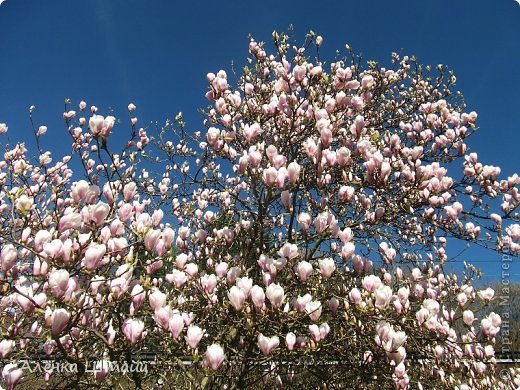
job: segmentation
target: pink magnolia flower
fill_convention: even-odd
[[[403,378],[405,376],[406,372],[406,367],[404,363],[402,362],[395,366],[394,371],[395,375],[399,378]]]
[[[15,263],[18,256],[17,252],[15,248],[12,244],[8,244],[4,245],[0,253],[0,264],[4,272],[8,271],[12,268]]]
[[[428,319],[430,317],[430,313],[425,307],[422,308],[416,312],[416,318],[419,324],[421,325],[425,323]]]
[[[484,351],[485,357],[493,357],[495,355],[495,351],[493,347],[493,346],[488,344],[484,347]]]
[[[395,331],[392,325],[385,321],[379,321],[376,327],[376,333],[375,340],[377,344],[384,348],[387,353],[396,352],[403,346],[407,339],[407,334],[403,331]]]
[[[318,262],[319,266],[321,275],[326,278],[330,278],[336,267],[334,260],[331,258],[325,258],[318,260]]]
[[[5,357],[14,349],[15,345],[15,341],[14,340],[10,340],[4,339],[0,342],[0,359],[2,359]]]
[[[89,126],[90,130],[93,135],[99,135],[105,138],[109,136],[112,129],[115,123],[116,118],[112,116],[108,116],[105,118],[100,115],[93,115],[89,121]]]
[[[336,155],[337,161],[340,166],[344,166],[350,162],[351,158],[351,154],[350,150],[343,146],[337,150]],[[349,186],[343,189],[346,195],[345,197],[340,197],[340,199],[345,200],[351,201],[353,198],[355,191],[354,187]],[[342,191],[341,189],[345,186],[340,187],[340,192]]]
[[[398,291],[397,295],[398,295],[399,300],[404,304],[408,300],[410,293],[410,289],[407,287],[401,287]]]
[[[228,298],[230,301],[230,303],[236,311],[241,311],[243,307],[246,297],[244,291],[236,286],[232,286],[230,290],[228,292]]]
[[[188,328],[186,337],[186,341],[189,346],[193,349],[197,348],[197,347],[203,336],[204,335],[204,331],[199,327],[194,325],[190,325]]]
[[[481,330],[483,334],[490,337],[494,337],[500,330],[500,325],[501,327],[502,321],[500,315],[497,314],[493,312],[486,317],[481,320]]]
[[[73,199],[75,203],[78,203],[84,199],[89,189],[89,183],[83,179],[72,184],[71,189],[71,194]]]
[[[2,378],[7,386],[6,390],[13,390],[16,386],[19,381],[23,376],[23,372],[17,365],[12,363],[7,363],[4,367],[2,371]]]
[[[227,279],[229,283],[235,283],[237,278],[239,277],[242,271],[240,268],[241,267],[231,267],[228,271],[226,275]]]
[[[375,306],[380,309],[383,309],[387,307],[390,302],[392,298],[392,290],[389,286],[385,286],[381,285],[375,290],[374,294],[375,296]]]
[[[259,334],[257,340],[257,344],[264,356],[267,356],[274,350],[279,346],[279,339],[277,336],[267,337],[260,333]]]
[[[171,274],[167,274],[165,277],[166,281],[167,281],[172,284],[173,284],[177,287],[181,287],[185,283],[187,282],[188,278],[185,272],[174,269],[173,269]]]
[[[188,255],[184,253],[181,253],[177,255],[175,259],[176,265],[178,269],[184,269],[185,266],[189,259]]]
[[[185,267],[185,273],[191,277],[192,279],[196,277],[198,273],[198,265],[194,263],[188,263]]]
[[[113,326],[112,322],[110,322],[107,331],[107,339],[108,345],[113,345],[115,339],[116,333],[116,331]]]
[[[285,295],[284,290],[282,286],[278,284],[273,283],[266,287],[266,295],[270,302],[273,307],[278,308],[282,305],[285,298]]]
[[[251,289],[252,287],[253,280],[251,278],[247,277],[236,278],[236,286],[244,292],[246,299],[249,298]]]
[[[149,303],[151,308],[155,311],[162,307],[166,305],[166,294],[162,293],[159,289],[154,289],[152,293],[149,296]]]
[[[385,263],[386,264],[392,264],[395,259],[396,255],[396,251],[394,248],[390,247],[388,243],[384,242],[381,242],[379,246],[379,250],[382,256]]]
[[[328,302],[328,306],[331,312],[334,313],[336,312],[339,307],[340,303],[340,301],[335,297],[331,297]]]
[[[48,270],[49,263],[44,258],[38,257],[34,259],[33,268],[33,275],[36,276],[43,276],[47,274]]]
[[[372,292],[374,292],[381,284],[382,283],[380,278],[374,275],[369,275],[365,277],[364,277],[362,281],[362,285],[365,290]]]
[[[278,252],[278,253],[281,257],[285,257],[286,259],[290,260],[298,256],[299,255],[298,250],[298,248],[296,244],[285,243],[282,247]]]
[[[34,201],[34,199],[24,194],[23,193],[20,197],[15,200],[15,207],[20,213],[25,214],[30,210],[33,205]]]
[[[134,319],[128,319],[124,321],[122,329],[125,336],[130,342],[132,344],[137,344],[144,336],[144,322],[140,320]]]
[[[292,161],[287,167],[287,173],[289,182],[294,184],[298,181],[300,173],[301,168],[299,164],[295,161]]]
[[[328,212],[324,212],[319,214],[318,215],[314,221],[314,225],[316,228],[316,232],[320,233],[324,232],[330,225],[330,215]]]
[[[320,332],[320,336],[321,340],[322,340],[326,338],[330,331],[330,327],[327,322],[323,323],[322,323],[319,328]]]
[[[318,342],[321,340],[320,329],[319,331],[319,326],[315,324],[313,324],[308,326],[310,336],[314,341]]]
[[[307,71],[306,67],[303,65],[296,65],[293,69],[293,76],[295,79],[296,80],[300,82],[304,79]]]
[[[39,251],[43,250],[44,244],[50,241],[51,241],[51,233],[47,230],[40,230],[35,234],[34,241],[35,249]]]
[[[63,118],[66,120],[70,120],[74,118],[76,114],[76,112],[72,110],[63,113]],[[33,105],[32,107],[34,107]]]
[[[207,348],[205,356],[205,362],[207,366],[214,370],[217,370],[225,359],[224,350],[220,345],[216,344],[212,344]]]
[[[128,203],[122,204],[119,208],[117,213],[119,218],[122,222],[126,222],[127,221],[134,215],[134,211],[132,205]]]
[[[228,87],[226,71],[220,70],[217,74],[216,76],[211,82],[213,86],[217,92],[224,92]]]
[[[262,130],[259,124],[255,123],[250,126],[250,125],[246,124],[243,130],[243,134],[246,141],[250,142],[254,140],[257,136],[261,134]]]
[[[150,252],[151,252],[158,247],[157,246],[161,237],[161,231],[157,229],[151,229],[146,233],[144,242],[145,244],[146,249]]]
[[[105,282],[106,281],[104,277],[97,275],[98,276],[93,276],[90,282],[90,290],[91,290],[93,294],[97,294],[102,287],[104,286]]]
[[[352,242],[347,242],[343,247],[341,253],[343,259],[346,260],[350,259],[353,255],[355,251],[355,244]]]
[[[184,328],[185,323],[183,318],[182,315],[178,314],[179,313],[174,313],[170,319],[169,321],[168,328],[171,334],[174,339],[177,339],[178,337],[182,332]]]
[[[262,175],[264,184],[269,187],[273,187],[275,184],[278,176],[278,172],[276,168],[275,167],[271,167],[264,170]]]
[[[497,225],[502,225],[502,217],[499,215],[495,213],[491,213],[490,216],[491,220]]]
[[[101,381],[105,380],[108,375],[110,371],[110,362],[106,360],[99,360],[101,361],[97,361],[94,367],[95,368],[94,372],[94,376],[97,381]]]
[[[298,296],[293,302],[293,305],[295,309],[299,312],[303,312],[305,311],[305,307],[308,303],[312,301],[312,296],[308,293],[302,296]]]
[[[486,302],[490,302],[493,298],[495,293],[493,289],[491,288],[487,288],[484,290],[482,290],[477,293],[477,294],[482,300]]]
[[[191,324],[195,317],[195,314],[192,312],[183,312],[182,315],[185,325],[188,326]]]
[[[82,260],[82,264],[89,270],[93,270],[97,268],[101,265],[103,257],[106,252],[106,248],[105,244],[96,244],[94,243],[89,246],[85,252],[84,256]]]
[[[307,213],[305,212],[303,212],[298,215],[298,222],[301,228],[305,231],[307,231],[310,227],[312,220],[311,216]]]
[[[74,229],[80,225],[81,221],[81,216],[79,213],[73,212],[72,211],[67,214],[63,215],[60,219],[59,224],[59,232],[63,232],[70,229]]]
[[[466,293],[464,292],[460,292],[457,296],[457,300],[459,304],[461,307],[465,306],[468,301],[468,297]]]
[[[131,298],[135,309],[138,310],[144,301],[146,294],[144,291],[143,287],[139,284],[135,284],[132,289],[130,293]]]
[[[282,191],[281,196],[280,195],[283,204],[284,206],[287,210],[291,210],[292,205],[291,201],[292,203],[291,195],[289,191]]]
[[[152,225],[152,222],[151,217],[148,213],[144,212],[138,213],[140,212],[137,212],[141,207],[141,205],[137,204],[139,202],[135,201],[134,202],[134,209],[136,209],[137,218],[135,222],[135,229],[139,234],[144,235]]]
[[[251,288],[250,296],[251,294],[251,299],[254,305],[257,310],[260,310],[264,307],[265,303],[265,295],[264,291],[261,286],[255,285]]]
[[[137,191],[137,184],[133,181],[126,184],[125,185],[123,189],[123,197],[126,202],[130,202],[133,198]]]
[[[168,306],[165,306],[158,308],[154,313],[156,323],[162,328],[165,329],[169,329],[169,325],[170,321],[174,314],[172,309]]]
[[[296,341],[296,335],[292,332],[287,333],[287,334],[285,339],[287,347],[289,351],[292,351],[295,345]]]
[[[60,308],[61,309],[56,309],[52,312],[51,319],[51,335],[55,336],[59,335],[67,326],[70,318],[70,314],[66,309]]]
[[[248,153],[248,158],[247,156],[248,162],[253,168],[255,168],[259,167],[262,160],[262,154],[257,150],[250,150]]]
[[[463,313],[463,319],[464,323],[468,326],[471,326],[473,323],[475,319],[474,317],[474,313],[470,310],[465,310]]]
[[[208,274],[204,275],[199,279],[204,290],[207,294],[211,294],[214,292],[217,285],[217,278],[215,274],[206,275]]]
[[[307,279],[311,276],[313,272],[313,268],[311,264],[309,262],[305,261],[301,261],[296,265],[295,270],[296,274],[297,274],[299,279],[303,282],[307,281]]]
[[[305,311],[306,313],[313,322],[315,322],[320,318],[322,311],[322,306],[320,301],[312,301],[308,303],[307,303],[305,307]]]
[[[325,121],[325,119],[320,119],[317,124],[319,129],[320,135],[320,139],[321,143],[324,147],[328,147],[332,141],[332,136],[333,138],[332,132],[328,126],[329,121],[327,120],[321,127],[319,121]]]
[[[318,65],[312,68],[310,74],[314,77],[320,77],[322,75],[323,71],[322,67]],[[317,40],[317,45],[319,46]]]
[[[349,296],[349,298],[353,304],[359,304],[362,300],[361,292],[356,288],[355,287],[350,291]]]
[[[170,248],[172,245],[174,238],[175,234],[174,230],[169,227],[166,227],[163,231],[162,235],[162,239],[166,248]]]
[[[63,269],[59,270],[55,270],[50,273],[48,279],[49,287],[53,293],[54,297],[59,297],[63,296],[68,287],[69,277],[69,272]]]

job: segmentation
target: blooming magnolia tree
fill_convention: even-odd
[[[208,74],[210,106],[206,112],[206,134],[186,132],[180,115],[153,137],[137,125],[134,105],[129,105],[131,133],[128,143],[116,154],[112,132],[124,132],[113,116],[104,117],[81,101],[78,113],[67,108],[64,117],[72,144],[72,154],[57,160],[40,148],[47,127],[34,128],[39,157],[31,159],[23,143],[7,146],[0,168],[0,219],[2,224],[0,261],[2,377],[8,389],[33,381],[49,381],[54,388],[114,386],[127,378],[139,389],[156,381],[183,387],[245,388],[264,387],[407,388],[514,389],[520,385],[520,373],[513,370],[497,374],[493,345],[502,321],[494,312],[482,317],[468,307],[481,307],[494,298],[494,290],[473,288],[479,270],[467,265],[464,275],[455,275],[448,270],[447,239],[454,238],[516,256],[520,251],[518,175],[500,179],[500,168],[479,163],[476,153],[468,153],[465,139],[475,132],[476,112],[465,113],[461,95],[451,93],[456,78],[441,65],[434,75],[410,58],[393,54],[390,67],[384,68],[371,61],[365,65],[347,49],[347,57],[327,64],[319,57],[322,38],[310,35],[301,47],[293,46],[287,35],[274,34],[274,54],[252,39],[249,45],[250,57],[235,86],[230,85],[225,71]],[[20,361],[53,360],[44,372],[26,369]],[[156,357],[144,370],[123,370],[150,353]],[[58,370],[56,362],[69,363],[69,370]]]

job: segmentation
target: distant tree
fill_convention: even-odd
[[[40,156],[31,160],[23,143],[8,146],[0,165],[0,254],[1,326],[0,356],[6,363],[1,373],[7,388],[39,379],[19,362],[42,355],[76,367],[74,372],[49,371],[40,375],[54,388],[127,387],[130,381],[138,388],[149,388],[158,380],[177,388],[268,388],[275,387],[383,389],[513,389],[520,386],[518,370],[499,376],[494,364],[495,340],[503,322],[499,312],[480,312],[480,308],[494,299],[492,290],[474,288],[478,273],[471,266],[459,277],[445,269],[447,238],[454,238],[514,256],[520,252],[518,214],[520,176],[500,177],[500,168],[479,163],[477,154],[468,152],[465,140],[475,132],[477,113],[466,111],[460,94],[452,92],[456,77],[442,65],[434,73],[411,58],[393,54],[388,68],[370,60],[365,64],[347,48],[347,56],[326,64],[319,54],[323,39],[312,34],[298,47],[288,35],[274,33],[274,54],[268,54],[267,46],[250,39],[248,62],[232,87],[225,71],[208,74],[210,107],[205,112],[206,133],[188,133],[180,115],[155,135],[138,125],[134,105],[129,105],[131,132],[129,142],[116,154],[112,132],[120,131],[113,116],[102,116],[81,101],[79,113],[67,107],[64,117],[72,142],[72,155],[56,159],[39,147],[47,128],[34,129]],[[142,373],[132,362],[147,354],[157,353],[157,361]],[[77,157],[85,177],[71,171],[71,158]]]

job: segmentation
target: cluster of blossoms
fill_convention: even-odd
[[[318,52],[323,39],[308,40],[302,47],[291,46],[288,36],[273,34],[277,55],[267,54],[264,44],[251,40],[249,61],[235,89],[228,83],[226,72],[210,73],[205,134],[187,135],[180,114],[176,119],[182,131],[173,131],[169,122],[156,138],[137,126],[134,104],[129,105],[131,137],[118,154],[108,148],[118,130],[115,117],[98,115],[96,106],[86,115],[86,102],[63,114],[74,153],[54,163],[50,152],[41,152],[37,160],[30,159],[23,143],[7,149],[0,164],[0,257],[1,323],[0,358],[13,360],[1,371],[6,386],[12,389],[24,375],[14,360],[42,355],[77,364],[76,374],[41,373],[45,380],[64,386],[109,385],[118,378],[106,363],[93,375],[85,372],[85,360],[130,361],[138,354],[154,352],[160,361],[145,374],[128,374],[137,387],[163,373],[161,360],[178,380],[217,387],[230,384],[237,387],[347,383],[358,389],[380,388],[381,383],[396,388],[512,389],[520,385],[520,373],[511,371],[506,378],[496,376],[493,344],[502,320],[496,312],[479,319],[477,309],[493,299],[493,290],[477,290],[471,267],[463,277],[448,272],[447,238],[455,238],[513,255],[520,253],[520,225],[513,223],[520,200],[518,175],[499,180],[500,168],[480,164],[475,153],[468,154],[465,139],[475,131],[476,112],[465,113],[461,99],[450,92],[455,79],[442,66],[433,80],[412,59],[393,54],[391,70],[370,62],[363,71],[357,59],[332,61],[328,72],[323,62],[306,54],[313,45]],[[461,160],[462,172],[454,178],[448,174],[447,164]],[[70,169],[76,155],[86,178],[79,180]],[[48,128],[34,129],[38,144]]]

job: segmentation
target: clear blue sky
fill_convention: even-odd
[[[469,109],[478,112],[480,129],[470,142],[471,149],[479,153],[481,161],[501,166],[505,175],[520,170],[520,5],[513,0],[359,1],[306,1],[216,1],[54,0],[50,1],[6,0],[0,7],[0,122],[8,123],[11,140],[26,140],[32,145],[27,110],[34,103],[36,125],[46,124],[50,129],[43,145],[58,151],[65,130],[61,116],[64,98],[71,98],[75,107],[80,100],[99,107],[102,114],[112,107],[116,117],[126,118],[126,105],[133,101],[138,107],[138,115],[141,125],[156,120],[161,123],[182,110],[191,130],[202,129],[202,120],[196,109],[207,106],[205,73],[230,68],[233,61],[240,64],[247,55],[248,32],[260,40],[270,41],[272,30],[285,31],[291,23],[298,37],[312,29],[324,37],[323,49],[330,57],[347,43],[366,58],[386,64],[392,51],[416,55],[421,63],[435,65],[443,62],[456,72],[458,89],[464,93]],[[500,255],[471,249],[463,258],[481,265],[487,280],[500,278]],[[520,280],[520,267],[515,266],[513,279]]]

